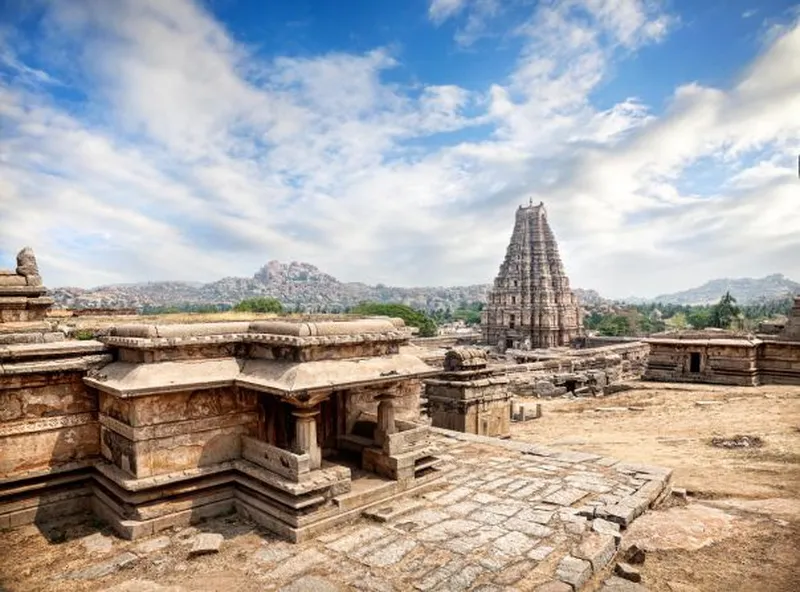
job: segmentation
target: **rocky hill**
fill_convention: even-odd
[[[272,260],[249,278],[228,277],[206,284],[173,281],[110,285],[87,289],[70,287],[51,289],[51,294],[59,306],[71,308],[96,308],[152,307],[183,305],[222,304],[233,305],[248,297],[267,296],[276,298],[289,308],[299,307],[306,311],[337,312],[364,301],[395,302],[430,311],[449,308],[453,310],[463,303],[485,302],[490,285],[406,288],[341,282],[308,263],[294,262],[287,264]]]
[[[717,302],[728,290],[740,304],[746,304],[779,299],[786,296],[800,293],[800,284],[787,278],[782,274],[774,274],[761,278],[727,278],[712,280],[698,287],[674,293],[661,295],[653,299],[657,302],[692,305],[712,304]]]

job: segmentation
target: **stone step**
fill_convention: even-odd
[[[424,506],[424,504],[415,500],[410,499],[408,500],[399,500],[398,503],[393,503],[382,505],[378,505],[363,512],[364,517],[383,523],[389,521],[416,510]]]

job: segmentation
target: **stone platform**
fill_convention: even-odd
[[[551,449],[531,444],[434,429],[434,447],[450,470],[434,490],[402,496],[371,508],[365,515],[315,538],[293,545],[279,540],[238,516],[211,520],[186,529],[169,531],[134,542],[82,532],[83,537],[48,547],[44,538],[26,527],[4,533],[9,548],[25,549],[26,553],[0,558],[0,572],[6,574],[9,591],[57,586],[59,590],[87,590],[172,592],[219,589],[302,591],[368,590],[373,591],[409,590],[432,591],[469,590],[486,592],[503,590],[565,592],[584,589],[643,591],[646,587],[626,582],[622,584],[610,575],[622,530],[670,491],[671,470],[630,464],[592,454]],[[224,535],[218,552],[191,558],[193,548],[209,540],[199,535],[214,532]],[[104,548],[103,553],[86,553],[87,544]]]

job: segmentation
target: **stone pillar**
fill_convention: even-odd
[[[302,453],[308,454],[310,458],[310,467],[312,470],[321,468],[322,452],[317,440],[316,417],[319,413],[319,408],[315,409],[298,409],[293,411],[292,414],[295,418],[296,440],[296,447]]]
[[[392,434],[396,432],[394,398],[392,395],[385,394],[375,397],[379,401],[377,413],[377,425],[374,438],[377,444],[382,445],[387,435]]]

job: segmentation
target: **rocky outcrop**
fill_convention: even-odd
[[[228,277],[206,284],[174,281],[102,286],[90,290],[74,287],[56,288],[50,293],[60,307],[71,308],[136,308],[189,305],[233,305],[244,299],[254,297],[274,297],[290,308],[298,307],[307,312],[339,312],[365,301],[401,303],[417,309],[428,311],[457,308],[464,302],[485,302],[489,289],[487,284],[452,287],[431,287],[405,288],[342,282],[311,264],[300,262],[282,263],[272,260],[249,278]]]
[[[577,299],[571,289],[563,267],[554,235],[548,223],[544,204],[518,208],[512,237],[484,313],[483,323],[484,339],[488,344],[497,346],[502,350],[512,348],[519,349],[546,348],[567,345],[582,334],[582,313]]]

